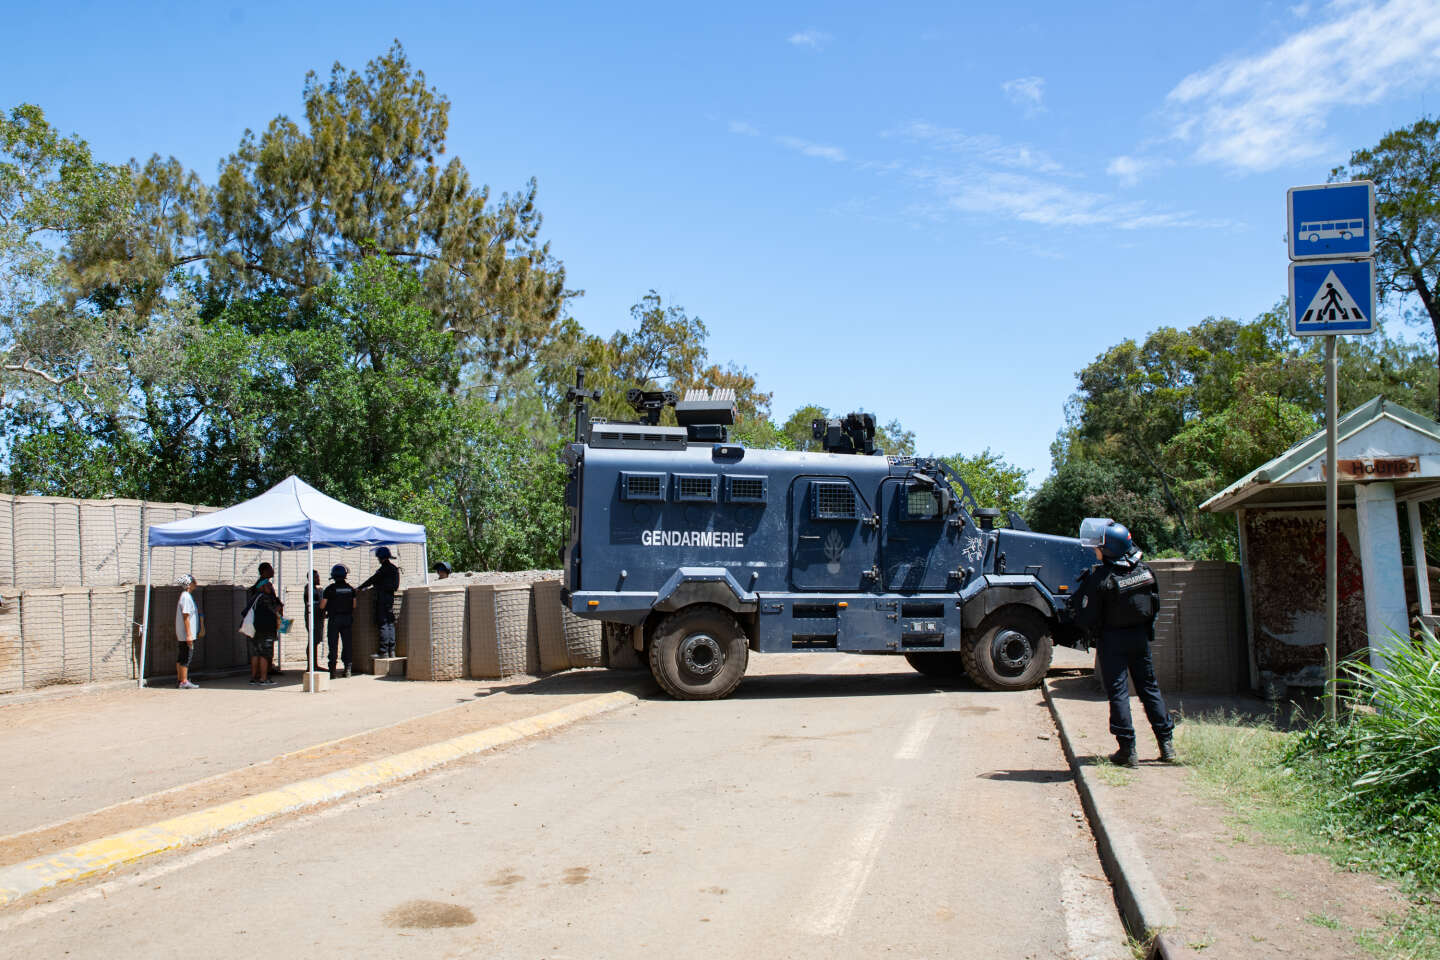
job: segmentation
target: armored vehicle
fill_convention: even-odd
[[[642,416],[635,424],[587,419],[583,378],[576,378],[576,438],[561,454],[570,471],[566,494],[569,529],[564,555],[564,602],[575,615],[602,620],[608,664],[638,655],[665,691],[681,699],[714,699],[730,695],[744,676],[749,650],[902,654],[915,669],[940,681],[967,675],[987,689],[1014,690],[1038,685],[1050,664],[1054,642],[1082,647],[1085,639],[1073,624],[1070,596],[1095,557],[1078,539],[1032,533],[1013,512],[1004,527],[995,526],[1000,511],[978,505],[964,481],[939,459],[887,456],[874,449],[874,416],[862,413],[812,424],[822,452],[751,449],[728,439],[735,415],[733,393],[675,395],[631,390],[628,398]],[[660,412],[673,404],[678,426],[660,425]]]

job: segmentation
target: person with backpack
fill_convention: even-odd
[[[247,610],[253,609],[254,634],[247,639],[252,675],[250,684],[261,686],[273,686],[277,683],[270,676],[274,647],[278,637],[280,615],[283,611],[283,603],[277,596],[273,583],[274,569],[268,562],[262,562],[257,569],[259,578],[247,591]]]
[[[359,586],[358,591],[374,586],[374,620],[379,632],[379,656],[383,658],[395,657],[396,651],[396,630],[394,608],[394,600],[400,584],[399,568],[392,562],[393,555],[387,546],[380,546],[373,552],[380,564],[376,572]]]
[[[1160,760],[1174,763],[1173,726],[1154,673],[1150,649],[1154,622],[1159,610],[1159,587],[1153,571],[1144,563],[1127,527],[1108,518],[1087,518],[1081,523],[1080,538],[1083,545],[1094,548],[1098,562],[1083,578],[1077,594],[1077,626],[1099,633],[1098,660],[1109,703],[1109,727],[1120,747],[1109,759],[1119,766],[1138,767],[1136,737],[1129,699],[1129,684],[1133,682],[1157,741]]]
[[[342,564],[335,564],[330,572],[332,583],[326,587],[320,600],[321,616],[328,619],[329,672],[332,679],[339,676],[337,663],[343,663],[344,677],[350,677],[352,672],[351,651],[351,640],[356,589],[347,583],[348,569]],[[337,651],[341,657],[337,662]]]

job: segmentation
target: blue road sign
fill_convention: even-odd
[[[1373,236],[1375,221],[1374,187],[1371,181],[1354,181],[1346,183],[1293,187],[1287,191],[1287,232],[1290,258],[1295,261],[1331,258],[1360,258],[1373,256]]]
[[[1290,331],[1297,336],[1341,334],[1367,334],[1375,331],[1375,289],[1373,261],[1336,260],[1289,264]]]

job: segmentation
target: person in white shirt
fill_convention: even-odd
[[[181,689],[197,689],[198,685],[188,680],[188,671],[199,626],[199,614],[193,595],[197,583],[194,577],[189,574],[183,574],[176,580],[183,589],[177,605],[175,627],[177,642],[177,686]]]

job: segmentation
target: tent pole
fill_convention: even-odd
[[[313,571],[311,577],[307,578],[304,590],[308,592],[310,605],[308,630],[309,636],[307,659],[309,666],[308,672],[312,674],[311,681],[311,691],[316,693],[318,688],[315,684],[313,676],[315,672],[316,626],[318,621],[319,605],[319,599],[314,592],[314,576]],[[307,544],[307,569],[313,569],[314,556],[313,551],[313,533],[312,538]]]
[[[272,552],[273,567],[275,571],[275,582],[273,586],[276,592],[276,597],[282,606],[284,601],[283,566],[283,559],[277,549]],[[277,666],[283,667],[283,646],[284,630],[276,630],[275,655],[271,664],[271,669]],[[283,622],[283,610],[281,616]]]
[[[147,547],[145,570],[145,590],[143,602],[142,627],[139,662],[137,670],[138,685],[141,689],[145,686],[145,679],[144,674],[146,658],[149,620],[151,585],[151,564],[153,557],[153,545]]]
[[[430,582],[430,566],[428,563],[428,543],[422,540],[422,562],[424,573],[424,583],[427,587]]]

